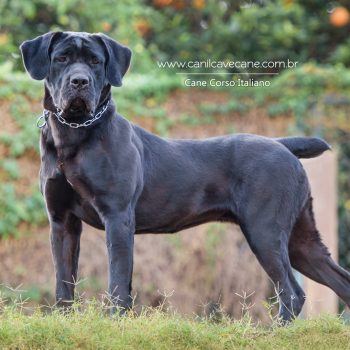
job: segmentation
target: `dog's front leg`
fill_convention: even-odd
[[[48,214],[50,225],[50,232],[51,246],[56,276],[56,301],[59,306],[68,306],[74,301],[74,290],[77,274],[80,244],[80,237],[82,229],[82,221],[69,211],[73,198],[73,193],[65,178],[62,174],[57,173],[55,177],[47,179],[44,186],[44,193],[47,206]]]
[[[122,213],[110,218],[106,219],[106,237],[108,254],[109,282],[109,295],[113,304],[122,308],[121,312],[124,313],[126,309],[130,308],[132,304],[131,289],[132,282],[133,260],[134,227],[134,222],[129,213]],[[115,309],[113,306],[113,312]]]
[[[82,228],[80,219],[76,218],[73,214],[69,214],[63,219],[52,219],[51,217],[50,224],[51,228],[50,233],[52,253],[53,257],[56,275],[56,301],[58,306],[69,307],[72,303],[74,299],[74,292],[77,275],[80,244],[80,237]]]

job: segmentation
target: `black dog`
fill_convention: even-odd
[[[47,34],[23,43],[21,49],[25,66],[32,78],[39,80],[45,79],[45,93],[44,104],[47,122],[41,133],[41,150],[42,162],[40,172],[41,190],[45,197],[51,229],[51,241],[57,280],[56,295],[59,304],[69,304],[74,298],[74,283],[77,275],[81,221],[106,231],[109,262],[109,293],[116,304],[124,308],[130,307],[132,300],[130,296],[133,264],[133,241],[135,233],[171,233],[210,221],[225,221],[239,224],[253,252],[279,291],[281,317],[286,321],[299,314],[304,302],[304,293],[294,278],[291,266],[307,276],[333,289],[350,306],[350,275],[332,260],[315,227],[308,181],[299,159],[317,156],[330,147],[322,140],[302,137],[276,139],[244,134],[200,140],[165,140],[134,125],[116,113],[111,97],[111,86],[121,86],[123,77],[129,67],[131,51],[103,34],[57,32]]]

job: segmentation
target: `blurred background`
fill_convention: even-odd
[[[112,89],[120,113],[137,124],[164,137],[196,138],[241,132],[249,132],[272,136],[295,135],[314,135],[325,138],[334,147],[334,152],[306,165],[311,181],[316,204],[316,216],[322,235],[343,267],[350,269],[350,17],[350,1],[296,0],[255,1],[181,0],[127,0],[123,1],[101,0],[0,0],[0,290],[6,297],[19,297],[9,287],[20,290],[23,298],[29,298],[32,304],[53,304],[54,278],[48,235],[49,231],[43,199],[38,189],[38,172],[40,160],[38,150],[39,130],[36,126],[36,117],[42,110],[43,83],[30,80],[24,72],[18,48],[21,42],[52,30],[103,32],[133,49],[132,65],[122,88]],[[254,319],[267,321],[274,294],[271,284],[251,253],[239,229],[231,225],[212,223],[175,235],[146,235],[137,237],[135,249],[134,290],[137,305],[157,305],[164,302],[185,314],[214,314],[220,305],[231,316],[239,318],[248,309]],[[187,75],[175,74],[181,70],[159,68],[156,61],[175,60],[203,60],[208,59],[224,61],[299,61],[297,68],[265,71],[274,74],[259,77],[272,83],[267,87],[194,88],[183,85]],[[107,265],[104,233],[85,226],[82,238],[79,291],[84,297],[99,296],[107,289]],[[298,276],[310,296],[310,302],[320,300],[335,313],[344,307],[332,296],[317,287],[309,287],[307,281]],[[219,71],[233,78],[243,70]]]

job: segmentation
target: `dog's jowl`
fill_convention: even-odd
[[[74,297],[74,283],[77,275],[80,237],[83,221],[106,232],[109,264],[109,292],[114,303],[125,309],[131,306],[131,291],[134,233],[171,233],[210,221],[232,222],[239,225],[256,257],[279,291],[281,317],[286,321],[299,314],[304,302],[304,293],[293,276],[292,267],[311,278],[330,287],[350,306],[350,275],[332,260],[315,226],[309,184],[299,158],[315,157],[330,148],[320,139],[299,137],[272,139],[255,135],[239,134],[200,140],[165,140],[131,123],[117,113],[111,97],[111,86],[121,86],[123,77],[129,67],[132,51],[105,35],[67,32],[51,32],[21,44],[24,66],[33,79],[44,80],[45,91],[44,104],[44,125],[41,130],[41,150],[40,187],[45,198],[51,230],[50,234],[56,274],[56,295],[59,305],[69,305]]]

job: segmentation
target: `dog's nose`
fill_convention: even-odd
[[[71,86],[75,88],[80,88],[87,87],[89,85],[89,81],[85,76],[79,75],[75,75],[71,77],[70,82]]]

